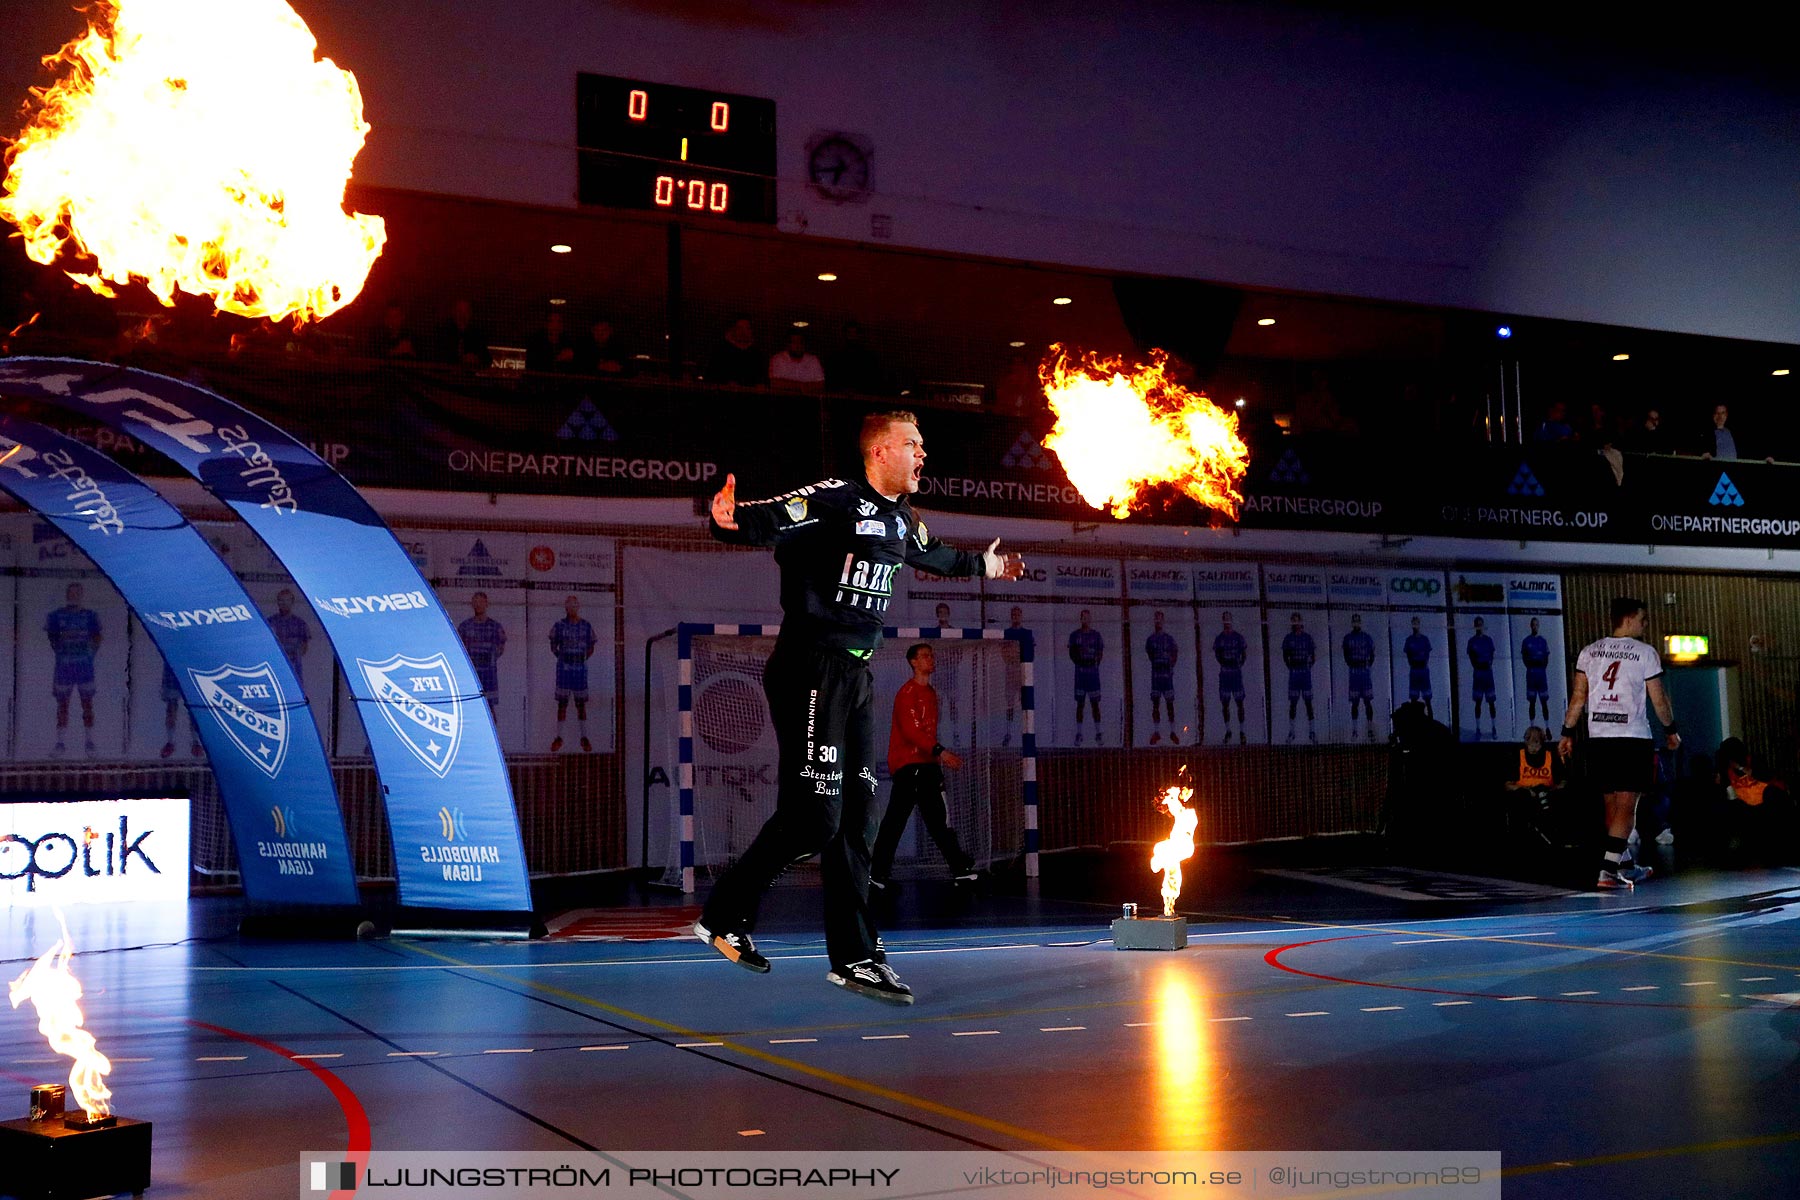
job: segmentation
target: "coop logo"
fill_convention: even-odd
[[[248,669],[226,664],[212,671],[187,670],[205,706],[241,752],[269,778],[277,777],[288,749],[290,728],[285,698],[271,666],[266,661]]]
[[[557,556],[551,546],[541,545],[531,548],[528,557],[529,566],[534,570],[541,572],[548,572],[556,566]]]
[[[1443,588],[1442,580],[1430,577],[1397,577],[1390,580],[1389,591],[1394,594],[1428,596],[1436,596]]]
[[[448,773],[459,749],[463,723],[455,703],[454,675],[443,652],[424,660],[398,655],[378,663],[357,658],[356,662],[384,718],[417,759],[440,778]]]
[[[446,805],[440,808],[438,815],[443,839],[448,842],[453,842],[459,839],[466,842],[469,838],[461,807],[452,808]]]
[[[345,618],[368,614],[413,610],[426,610],[432,606],[421,591],[355,596],[322,597],[315,594],[312,598],[315,607]]]
[[[166,610],[154,612],[140,609],[139,615],[147,624],[168,630],[178,630],[193,627],[233,623],[252,620],[254,615],[247,606],[232,605],[190,610]]]

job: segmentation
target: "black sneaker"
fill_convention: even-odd
[[[828,982],[873,999],[897,1005],[911,1005],[915,999],[911,990],[899,980],[893,969],[884,963],[879,963],[871,959],[858,962],[845,967],[834,967],[827,975]]]
[[[715,934],[706,928],[699,920],[692,927],[695,935],[730,961],[746,969],[760,973],[767,973],[771,970],[769,961],[757,952],[752,938],[746,933],[733,933]]]

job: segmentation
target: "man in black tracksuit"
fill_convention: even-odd
[[[765,671],[764,686],[779,747],[778,807],[741,858],[717,882],[693,931],[727,958],[754,971],[770,969],[751,939],[761,899],[781,870],[816,853],[821,854],[830,983],[891,1003],[912,1003],[912,994],[885,963],[868,905],[872,805],[876,790],[871,658],[879,643],[897,574],[907,564],[947,577],[1017,578],[1024,566],[1019,555],[998,553],[998,539],[984,552],[958,551],[931,537],[906,498],[918,490],[925,453],[913,413],[874,414],[865,420],[860,441],[866,478],[858,481],[826,480],[765,501],[736,502],[734,475],[711,501],[711,532],[719,541],[773,547],[781,578],[782,629]]]

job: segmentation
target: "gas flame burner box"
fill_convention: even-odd
[[[13,1120],[0,1122],[0,1164],[4,1164],[5,1181],[0,1192],[24,1200],[86,1200],[125,1193],[142,1194],[150,1185],[152,1123],[123,1117],[106,1118],[107,1123],[81,1127],[82,1114],[78,1111],[41,1120]]]
[[[1116,950],[1150,950],[1171,951],[1187,948],[1187,920],[1180,916],[1158,916],[1142,917],[1128,916],[1114,919],[1111,924],[1112,937]]]

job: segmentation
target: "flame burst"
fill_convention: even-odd
[[[1074,358],[1059,344],[1038,372],[1057,423],[1043,444],[1057,455],[1071,483],[1089,504],[1123,518],[1157,484],[1170,484],[1203,505],[1235,518],[1243,499],[1238,487],[1248,466],[1248,449],[1238,433],[1238,417],[1170,379],[1166,354],[1153,349],[1149,363],[1127,368],[1123,360],[1084,355]]]
[[[1183,886],[1181,863],[1195,854],[1194,837],[1198,822],[1197,811],[1185,804],[1193,795],[1193,788],[1176,785],[1163,790],[1161,804],[1173,818],[1174,822],[1169,838],[1154,844],[1150,869],[1164,873],[1161,889],[1165,917],[1174,916],[1174,904]]]
[[[211,297],[217,309],[249,317],[320,319],[354,300],[387,239],[382,218],[342,211],[351,166],[369,131],[356,78],[327,59],[315,59],[317,44],[304,22],[281,0],[98,0],[89,30],[43,62],[64,72],[50,87],[32,90],[35,114],[8,153],[9,168],[0,191],[0,216],[18,227],[31,259],[49,265],[67,245],[93,261],[92,271],[68,271],[71,278],[104,296],[137,278],[166,306],[176,290]]]
[[[90,1119],[109,1115],[111,1094],[103,1079],[111,1070],[111,1062],[98,1051],[95,1037],[83,1027],[84,1017],[79,1002],[83,987],[67,966],[73,952],[72,940],[59,911],[58,918],[62,928],[61,938],[42,954],[27,971],[8,985],[11,1004],[15,1009],[29,999],[39,1014],[39,1029],[57,1054],[71,1057],[75,1061],[69,1076],[70,1091]]]

